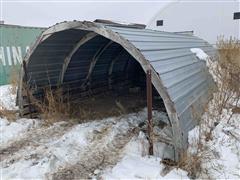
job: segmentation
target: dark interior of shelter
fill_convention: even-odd
[[[33,54],[31,58],[35,60],[33,64],[31,60],[28,65],[29,82],[32,89],[38,89],[34,93],[37,98],[43,101],[46,96],[46,89],[50,88],[56,98],[60,88],[61,97],[67,97],[62,101],[66,101],[71,104],[71,108],[76,110],[76,116],[80,116],[81,111],[88,112],[92,116],[88,118],[96,119],[120,115],[126,113],[136,112],[147,106],[146,87],[146,75],[141,66],[122,46],[102,36],[98,35],[80,46],[72,56],[68,64],[63,77],[62,82],[59,83],[59,79],[64,61],[63,61],[79,40],[78,35],[82,36],[90,32],[72,30],[56,33],[39,45]],[[162,111],[166,111],[162,100],[153,86],[153,108]],[[44,55],[38,56],[41,51],[44,51]]]

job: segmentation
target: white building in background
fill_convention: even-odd
[[[161,9],[151,20],[148,25],[148,28],[160,30],[165,31],[176,32],[187,31],[191,32],[195,35],[206,40],[212,44],[215,44],[219,36],[224,36],[224,38],[234,37],[240,39],[240,13],[239,0],[232,1],[223,1],[199,2],[190,1],[192,2],[180,1],[170,3]]]

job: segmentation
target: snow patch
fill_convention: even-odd
[[[195,54],[197,58],[201,60],[206,62],[206,66],[208,67],[208,70],[212,77],[215,82],[220,83],[221,80],[220,80],[218,76],[216,76],[216,74],[215,70],[217,67],[217,65],[218,61],[211,61],[210,57],[201,49],[199,48],[191,48],[190,51]]]
[[[207,61],[207,60],[209,57],[202,49],[198,48],[192,48],[190,49],[192,53],[193,51],[194,55],[195,53],[197,57],[201,60]]]
[[[189,179],[186,172],[182,170],[178,169],[173,170],[165,176],[161,176],[161,171],[163,170],[164,166],[161,162],[161,158],[152,156],[147,156],[148,150],[148,146],[149,148],[148,142],[144,133],[140,132],[138,137],[133,137],[131,141],[126,146],[124,151],[124,155],[120,162],[119,162],[112,168],[106,169],[101,176],[104,179]]]
[[[38,126],[40,121],[32,119],[19,119],[15,121],[17,122],[10,122],[6,119],[2,118],[0,118],[0,135],[1,133],[0,140],[0,146],[2,146],[7,143],[9,142],[7,141],[13,140],[17,138],[23,134],[31,129],[36,127]]]
[[[224,111],[225,115],[221,117],[225,118],[221,120],[220,121],[220,122],[214,130],[213,133],[213,140],[207,143],[207,146],[217,153],[218,157],[211,162],[207,162],[204,164],[205,168],[208,168],[211,175],[213,177],[217,179],[221,178],[234,179],[238,179],[240,176],[240,156],[239,152],[240,146],[240,135],[239,126],[240,114],[234,114],[231,120],[232,120],[234,126],[227,122],[228,118],[223,117],[227,117],[231,115],[226,112],[230,112],[228,111]],[[213,168],[213,164],[218,167],[220,168],[218,169]]]
[[[213,139],[205,142],[205,138],[202,138],[204,144],[209,151],[209,153],[213,153],[213,157],[202,163],[203,169],[207,170],[208,174],[211,179],[239,179],[240,175],[240,151],[239,153],[240,145],[240,130],[239,126],[240,114],[232,114],[231,110],[224,109],[222,114],[219,116],[214,116],[221,118],[217,120],[218,124],[212,132]],[[188,140],[189,142],[189,147],[188,151],[193,154],[196,153],[197,141],[196,141],[199,137],[199,126],[197,126],[189,132]],[[202,118],[206,121],[214,121],[205,113]],[[199,178],[210,178],[205,174],[201,174]],[[211,110],[212,101],[209,107]],[[231,116],[232,115],[231,121],[228,121]]]
[[[131,128],[136,127],[141,122],[145,120],[146,109],[141,112],[130,114],[125,116],[109,118],[82,124],[79,124],[72,127],[60,137],[56,138],[49,137],[48,142],[37,142],[39,146],[28,146],[18,150],[15,154],[9,157],[2,162],[0,167],[3,179],[14,178],[21,178],[25,179],[34,178],[39,178],[44,179],[50,173],[57,171],[58,168],[74,165],[84,159],[82,156],[89,152],[98,152],[98,146],[103,147],[107,145],[114,146],[115,140],[123,134],[127,134]],[[15,123],[3,120],[1,124],[4,125],[4,129],[8,130],[6,126],[16,126]],[[45,127],[41,127],[36,130],[45,132]],[[59,125],[59,123],[54,123],[50,128]],[[9,133],[13,133],[14,129],[9,129]],[[12,140],[17,140],[16,136],[12,136]],[[85,163],[95,163],[93,162],[82,162]]]
[[[11,110],[16,110],[19,108],[16,105],[16,95],[11,93],[11,89],[14,88],[10,85],[2,85],[4,86],[0,86],[0,111],[2,107],[2,109]]]

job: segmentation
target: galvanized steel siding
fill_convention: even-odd
[[[193,36],[180,34],[157,31],[145,29],[137,29],[123,28],[107,26],[106,28],[108,28],[119,34],[135,46],[144,56],[159,75],[171,99],[174,103],[180,122],[181,128],[186,140],[187,132],[196,125],[196,121],[197,117],[193,117],[194,108],[199,108],[194,111],[201,111],[202,106],[209,97],[209,93],[208,92],[212,84],[212,80],[208,72],[205,62],[197,58],[195,54],[190,51],[191,48],[200,48],[208,54],[213,55],[215,51],[212,46],[203,40]]]
[[[139,29],[127,27],[113,27],[113,26],[89,22],[65,22],[56,25],[46,30],[39,42],[36,43],[33,49],[26,58],[28,62],[28,68],[31,79],[30,84],[39,86],[55,86],[59,85],[71,89],[74,95],[87,90],[84,83],[88,83],[94,89],[107,89],[127,79],[128,75],[133,76],[132,68],[138,63],[145,72],[148,68],[152,69],[152,82],[159,94],[162,98],[170,119],[172,144],[174,144],[176,160],[182,150],[187,144],[187,135],[189,130],[195,126],[197,118],[196,116],[201,114],[203,109],[211,95],[211,89],[214,84],[206,66],[205,62],[197,58],[195,54],[190,51],[191,48],[200,48],[209,55],[214,55],[215,51],[213,47],[203,40],[193,36],[180,34],[157,31],[146,29]],[[66,65],[65,61],[69,54],[76,46],[89,33],[95,33],[98,35],[81,45],[71,57],[70,61],[64,72],[62,68]],[[98,58],[93,71],[91,71],[91,67],[94,63],[95,57],[101,52]],[[62,73],[63,77],[63,82],[59,81]],[[114,65],[110,73],[111,65],[114,60]],[[52,35],[48,36],[49,32]]]

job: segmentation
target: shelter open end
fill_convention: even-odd
[[[142,26],[92,22],[84,21],[85,22],[73,21],[57,24],[44,31],[30,50],[25,57],[28,79],[24,79],[24,67],[21,71],[18,95],[18,102],[22,116],[28,110],[26,98],[23,94],[23,84],[26,83],[30,87],[34,89],[34,96],[41,97],[44,87],[58,88],[59,87],[68,89],[69,94],[73,96],[75,100],[83,98],[90,91],[97,94],[107,91],[112,91],[126,88],[130,86],[138,86],[144,89],[145,85],[144,80],[146,71],[151,68],[152,74],[152,83],[157,93],[161,98],[169,119],[168,125],[164,130],[165,139],[173,148],[175,161],[177,160],[180,154],[187,146],[187,139],[188,133],[197,123],[195,113],[201,114],[211,95],[211,88],[214,83],[209,73],[205,62],[197,58],[195,54],[190,51],[191,48],[199,48],[209,55],[214,55],[215,49],[205,41],[194,36],[175,33],[164,32],[145,29]]]

